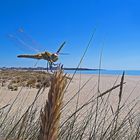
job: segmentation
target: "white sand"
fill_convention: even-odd
[[[100,94],[96,91],[98,91],[98,77],[97,75],[85,74],[79,75],[81,74],[76,74],[74,78],[68,88],[65,95],[64,99],[64,103],[68,103],[67,102],[75,93],[79,92],[79,96],[78,104],[81,105],[88,101],[94,94],[95,97]],[[125,76],[125,80],[126,84],[124,86],[123,93],[122,98],[123,96],[122,102],[130,102],[134,99],[136,99],[138,102],[140,99],[140,82],[140,76]],[[38,90],[36,89],[31,89],[25,88],[21,90],[20,95],[19,95],[15,105],[14,104],[15,111],[17,107],[23,106],[20,108],[24,109],[28,107],[32,102]],[[113,86],[114,84],[116,85],[119,84],[121,76],[118,77],[113,75],[102,75],[100,79],[100,84],[99,88],[101,93],[102,93]],[[0,89],[0,108],[7,104],[12,104],[13,101],[18,94],[20,90],[20,89],[17,91],[10,91],[5,87]],[[110,100],[110,104],[113,106],[115,106],[118,102],[119,87],[111,93]],[[40,95],[40,96],[37,102],[37,106],[42,107],[42,106],[47,98],[48,89],[46,89],[44,93]],[[71,112],[75,108],[78,96],[75,97],[67,106],[65,110],[67,114],[67,112]],[[79,90],[84,84],[84,87],[79,91]],[[127,98],[131,93],[131,95],[127,100]],[[108,94],[104,96],[107,97]]]
[[[74,93],[78,92],[79,88],[81,88],[87,81],[87,83],[80,91],[80,100],[78,101],[82,102],[89,99],[89,98],[95,94],[96,97],[97,95],[98,87],[98,83],[99,77],[96,75],[90,75],[92,74],[86,75],[79,75],[77,74],[74,78],[72,82],[69,87],[67,94],[66,92],[66,97],[69,98],[71,98],[68,96],[72,96]],[[134,99],[135,97],[138,101],[139,98],[137,97],[140,96],[140,76],[125,76],[124,82],[126,82],[126,84],[124,84],[123,93],[122,97],[124,101],[131,93],[131,96],[128,101],[128,102]],[[107,75],[101,75],[100,80],[99,89],[101,94],[102,93],[115,85],[119,84],[121,79],[121,76]],[[115,89],[111,94],[112,94],[114,98],[111,99],[113,100],[111,101],[116,102],[117,99],[118,101],[119,88]],[[99,96],[99,93],[98,94]]]

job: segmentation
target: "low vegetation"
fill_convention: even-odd
[[[50,85],[51,74],[45,73],[47,72],[39,71],[32,71],[16,70],[4,70],[0,71],[0,82],[1,86],[3,86],[4,88],[4,86],[8,87],[9,90],[18,90],[18,87],[23,87],[38,88],[38,90],[41,86],[42,85],[46,86],[44,87],[49,87]]]

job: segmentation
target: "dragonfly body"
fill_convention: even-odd
[[[58,54],[54,53],[56,54],[48,52],[47,52],[48,51],[37,54],[31,55],[32,54],[27,54],[23,55],[25,54],[21,55],[19,55],[16,57],[22,58],[26,58],[39,59],[43,59],[48,61],[49,62],[53,63],[57,61],[58,59]]]

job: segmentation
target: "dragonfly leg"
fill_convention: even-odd
[[[52,70],[52,68],[53,63],[52,62],[48,62],[49,64],[49,69],[52,71],[50,72],[54,72]]]
[[[63,65],[60,63],[53,64],[55,63],[52,64],[55,66],[57,66],[57,69],[63,69]]]
[[[47,62],[47,73],[48,71],[48,66],[49,64],[48,63],[50,62]]]

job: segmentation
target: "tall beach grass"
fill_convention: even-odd
[[[71,101],[79,96],[75,96],[67,102],[62,101],[68,84],[66,75],[63,72],[63,70],[57,70],[54,74],[51,80],[51,85],[47,93],[43,86],[39,89],[31,104],[22,112],[20,107],[17,111],[11,113],[11,111],[18,98],[20,90],[12,104],[8,104],[0,108],[0,130],[1,138],[6,140],[11,139],[15,139],[42,140],[58,140],[56,139],[65,140],[90,140],[94,139],[101,140],[121,140],[119,139],[138,140],[140,137],[140,131],[139,110],[136,111],[138,102],[135,100],[130,103],[126,104],[122,102],[123,87],[125,83],[124,78],[124,72],[121,78],[120,84],[114,84],[114,86],[107,90],[101,93],[97,90],[89,100],[85,102],[81,105],[78,104],[78,99],[75,107],[73,106],[71,107],[75,108],[68,116],[64,117],[63,112],[71,102]],[[115,108],[109,103],[109,99],[112,93],[112,91],[118,89],[119,89],[118,96],[118,102]],[[40,108],[36,107],[36,103],[40,95],[45,92],[48,97],[45,102],[44,107]],[[80,87],[79,92],[83,88],[85,87]],[[129,111],[125,112],[129,107]]]

